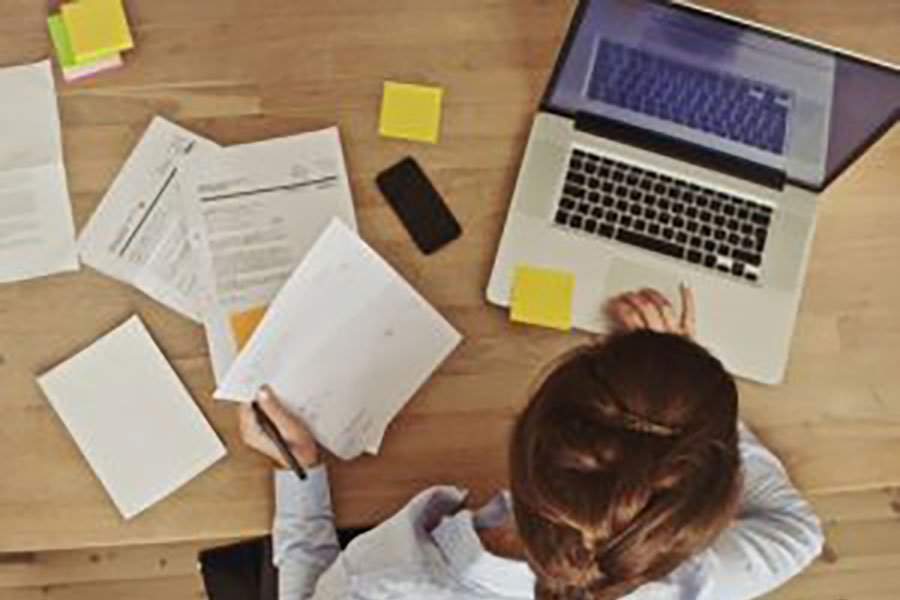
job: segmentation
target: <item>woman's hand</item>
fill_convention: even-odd
[[[318,443],[302,419],[288,411],[268,386],[264,386],[258,393],[256,401],[262,410],[267,414],[279,431],[298,462],[305,468],[311,468],[321,463]],[[262,429],[257,420],[251,405],[244,404],[239,407],[240,430],[242,439],[248,446],[273,459],[283,468],[288,467],[277,446]]]
[[[681,285],[682,314],[676,318],[671,302],[658,291],[649,289],[623,294],[610,300],[606,308],[607,313],[624,331],[632,331],[640,329],[647,329],[663,333],[669,333],[693,338],[695,334],[695,306],[692,292],[687,286]]]

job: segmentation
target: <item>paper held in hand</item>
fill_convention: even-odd
[[[305,419],[319,441],[337,456],[347,460],[365,452],[376,453],[388,424],[460,342],[462,336],[425,300],[397,272],[343,223],[335,218],[282,289],[215,392],[215,398],[249,402],[263,384],[269,384],[288,406]]]

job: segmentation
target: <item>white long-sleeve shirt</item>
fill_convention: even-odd
[[[274,525],[274,561],[279,570],[279,600],[334,599],[372,600],[401,599],[458,600],[533,599],[535,576],[526,562],[491,555],[483,548],[476,530],[498,524],[510,516],[509,494],[502,494],[478,513],[460,509],[467,493],[455,487],[434,487],[421,493],[391,519],[355,540],[341,553],[336,536],[326,470],[320,466],[310,471],[308,480],[302,483],[289,471],[276,472],[276,513]],[[666,577],[638,588],[624,600],[747,600],[771,591],[805,568],[820,552],[824,541],[821,527],[812,509],[790,481],[780,461],[742,426],[740,445],[744,475],[744,489],[737,518],[708,549],[687,560]]]

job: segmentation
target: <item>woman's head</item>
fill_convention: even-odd
[[[644,583],[666,575],[685,559],[708,546],[733,517],[741,484],[737,439],[737,393],[734,381],[717,359],[685,337],[642,330],[611,338],[603,344],[580,349],[565,358],[548,374],[515,426],[511,450],[511,486],[517,525],[538,579],[538,599],[618,599]]]

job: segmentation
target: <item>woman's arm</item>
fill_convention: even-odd
[[[279,600],[302,600],[312,597],[320,577],[341,553],[336,533],[327,473],[325,466],[321,465],[308,470],[306,480],[301,482],[291,470],[277,470],[274,475],[275,487],[275,515],[273,529],[273,545],[274,563],[279,573]]]
[[[307,470],[307,478],[302,481],[287,466],[277,447],[261,428],[251,407],[245,404],[240,410],[240,426],[242,438],[247,445],[270,457],[283,468],[274,472],[275,494],[275,515],[273,529],[274,563],[279,572],[279,600],[304,600],[313,596],[319,578],[335,560],[340,551],[335,528],[327,471],[320,461],[318,444],[305,424],[282,405],[269,388],[262,388],[256,401],[278,429],[295,458]]]
[[[734,524],[723,532],[709,551],[713,562],[711,598],[718,600],[743,600],[756,597],[774,589],[802,571],[820,554],[824,543],[824,534],[812,507],[792,484],[780,461],[745,427],[741,425],[741,450],[744,474],[744,489],[738,515]]]

